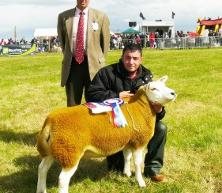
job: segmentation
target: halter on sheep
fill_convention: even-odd
[[[123,105],[121,108],[129,125],[123,128],[116,128],[108,121],[109,119],[110,113],[105,113],[94,115],[92,115],[86,107],[82,105],[60,109],[49,114],[45,121],[41,131],[38,135],[37,142],[37,147],[39,152],[42,157],[42,160],[39,166],[38,173],[37,193],[46,193],[46,183],[47,173],[54,160],[57,160],[62,167],[62,170],[59,176],[59,193],[68,193],[68,188],[70,179],[77,169],[80,160],[86,151],[90,151],[102,156],[110,155],[119,151],[123,150],[125,162],[124,172],[127,176],[131,176],[130,161],[133,154],[134,158],[135,170],[135,175],[140,187],[145,187],[146,185],[142,175],[141,168],[143,152],[152,136],[153,136],[155,124],[155,113],[150,106],[150,102],[158,103],[162,105],[176,98],[175,92],[171,89],[165,86],[167,76],[165,76],[160,79],[149,83],[141,87],[133,97],[129,100],[128,104]],[[135,116],[135,111],[138,114]]]

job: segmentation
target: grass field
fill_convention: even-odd
[[[105,161],[93,159],[81,162],[76,174],[71,178],[70,193],[129,193],[213,193],[222,193],[222,49],[191,49],[189,50],[144,50],[144,65],[152,70],[155,79],[165,74],[169,76],[168,85],[176,90],[178,95],[176,102],[166,105],[167,113],[164,120],[168,127],[168,136],[165,154],[165,164],[162,171],[167,177],[167,182],[156,184],[146,179],[147,187],[143,189],[139,188],[134,177],[128,178],[116,173],[107,172]],[[33,56],[11,57],[0,57],[0,153],[0,193],[35,193],[37,178],[37,168],[40,161],[35,145],[35,137],[48,113],[52,110],[66,105],[66,101],[64,89],[60,87],[60,73],[62,54],[38,54]],[[59,165],[55,163],[48,173],[48,193],[57,193],[58,176],[60,171]],[[121,51],[110,51],[107,58],[107,63],[118,61]]]

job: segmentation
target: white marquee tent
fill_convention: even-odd
[[[144,32],[145,33],[154,32],[158,30],[158,29],[163,31],[164,32],[169,32],[171,29],[172,38],[174,37],[175,31],[175,25],[173,21],[161,21],[163,20],[149,21],[146,20],[144,21],[140,24],[140,31]]]
[[[58,35],[57,33],[57,29],[55,28],[38,28],[36,29],[35,29],[34,33],[34,37],[38,39],[38,38],[41,39],[41,38],[50,39],[50,37],[54,37]]]

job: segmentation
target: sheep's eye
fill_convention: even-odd
[[[157,88],[151,88],[151,91],[157,90]]]

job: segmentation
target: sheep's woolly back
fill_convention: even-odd
[[[38,137],[38,149],[41,155],[44,156],[50,154],[58,160],[63,167],[70,167],[77,163],[85,151],[89,150],[101,155],[104,156],[112,154],[121,150],[126,146],[134,148],[145,146],[151,138],[153,136],[155,123],[155,114],[152,110],[143,89],[140,89],[134,97],[126,104],[121,107],[122,110],[126,118],[128,125],[123,128],[118,128],[113,126],[111,121],[110,123],[111,113],[91,114],[89,109],[83,105],[82,105],[60,109],[49,114],[41,131]]]

